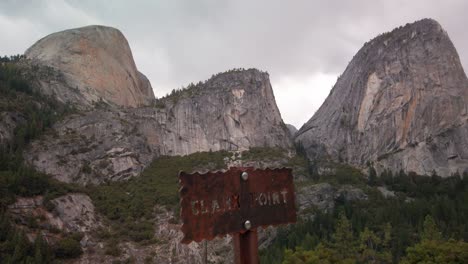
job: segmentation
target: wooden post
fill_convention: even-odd
[[[243,233],[237,233],[232,235],[233,239],[234,249],[234,254],[235,264],[259,264],[258,247],[258,235],[256,229],[252,229]]]
[[[207,250],[208,252],[207,246],[207,242],[205,239],[204,244],[204,251],[203,262],[204,264],[208,264],[208,257]]]

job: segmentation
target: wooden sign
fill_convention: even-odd
[[[188,174],[182,171],[179,175],[180,185],[182,230],[184,234],[183,243],[194,241],[209,240],[221,235],[245,232],[256,227],[292,223],[296,221],[295,198],[293,180],[291,169],[286,168],[278,169],[268,169],[262,170],[250,168],[240,168],[234,167],[225,172],[209,172],[205,174]]]

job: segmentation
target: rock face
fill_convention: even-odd
[[[154,95],[150,83],[144,75],[137,71],[128,42],[120,31],[113,28],[101,26],[90,26],[81,28],[67,30],[49,35],[38,41],[25,52],[26,57],[39,66],[48,66],[60,72],[60,79],[43,78],[39,82],[42,92],[53,95],[63,102],[74,102],[78,107],[89,106],[97,102],[103,101],[113,103],[120,106],[133,107],[148,105],[154,101]]]
[[[468,169],[468,82],[457,53],[447,34],[435,20],[425,19],[381,35],[367,43],[355,56],[335,85],[325,102],[312,118],[304,125],[296,135],[296,141],[303,144],[310,158],[329,158],[362,167],[370,161],[379,172],[386,168],[395,171],[403,170],[429,175],[434,171],[440,176],[449,176],[457,171],[461,173]]]
[[[290,150],[292,142],[276,105],[268,74],[252,69],[235,71],[219,74],[207,81],[159,100],[155,106],[131,109],[108,107],[70,116],[55,125],[52,132],[32,143],[25,155],[26,160],[35,167],[64,182],[98,183],[110,180],[120,180],[138,175],[153,159],[161,155],[185,155],[201,151],[236,150],[241,151],[253,147],[279,147]]]

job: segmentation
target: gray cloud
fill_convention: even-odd
[[[209,78],[212,74],[236,67],[255,67],[269,72],[280,109],[285,121],[300,125],[307,120],[320,105],[331,87],[334,77],[341,73],[353,56],[365,42],[379,34],[413,21],[428,17],[438,20],[448,32],[457,47],[464,66],[468,68],[468,38],[465,27],[468,19],[464,13],[468,8],[468,1],[457,0],[435,1],[402,1],[365,0],[351,1],[326,0],[320,1],[288,1],[272,0],[250,1],[246,0],[228,1],[207,0],[163,1],[60,1],[56,0],[20,2],[7,0],[0,3],[0,33],[5,41],[0,41],[0,53],[5,54],[21,53],[38,39],[55,31],[92,24],[102,24],[119,28],[126,36],[132,48],[137,65],[150,79],[157,95],[162,95],[177,87]],[[300,84],[314,84],[314,87],[305,87]],[[314,77],[322,81],[313,81]]]

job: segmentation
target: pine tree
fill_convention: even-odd
[[[317,238],[312,236],[308,233],[307,233],[304,238],[301,245],[305,250],[309,250],[313,249],[317,242]]]
[[[15,246],[13,254],[11,261],[11,263],[19,263],[21,262],[27,257],[29,248],[29,243],[26,237],[23,232],[18,232],[15,237],[13,241]]]
[[[376,171],[372,165],[369,169],[369,173],[368,184],[371,186],[375,186],[377,183],[377,175]]]
[[[360,260],[365,263],[381,263],[377,261],[380,258],[378,257],[377,248],[382,245],[381,244],[381,239],[372,231],[371,231],[366,227],[360,234],[360,239],[359,237],[360,243],[359,247],[360,255]]]
[[[423,240],[429,240],[438,241],[442,240],[442,237],[440,232],[433,218],[429,215],[428,214],[425,218],[423,226],[423,232],[421,236],[422,241]]]
[[[339,219],[337,223],[336,230],[332,237],[333,237],[333,242],[331,246],[336,252],[340,258],[340,259],[344,260],[355,259],[357,250],[357,247],[350,223],[348,219],[343,212],[339,215]]]
[[[51,261],[51,253],[47,243],[41,234],[38,234],[34,243],[34,263],[40,264],[44,263],[44,264],[52,262]]]

